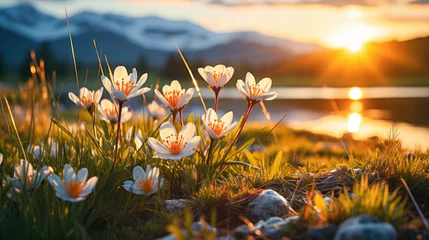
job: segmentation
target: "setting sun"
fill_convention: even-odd
[[[366,25],[362,24],[356,25],[352,24],[350,25],[346,25],[341,27],[334,30],[334,32],[328,40],[329,44],[335,47],[344,48],[352,52],[359,52],[364,44],[374,36],[373,32],[374,32],[372,28]]]

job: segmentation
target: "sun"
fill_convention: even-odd
[[[331,46],[339,48],[344,48],[351,52],[356,53],[360,51],[365,43],[373,37],[373,31],[368,25],[362,24],[352,24],[348,25],[342,26],[334,30],[331,36],[328,40],[328,42]]]

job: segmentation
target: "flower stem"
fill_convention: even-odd
[[[124,101],[119,101],[118,112],[118,120],[117,125],[118,123],[117,130],[117,140],[115,149],[115,153],[114,160],[112,166],[111,172],[113,171],[118,158],[119,150],[119,144],[121,136],[121,120],[122,110],[124,103]]]
[[[174,126],[176,119],[177,110],[173,110],[172,112],[171,110],[172,119],[172,123]]]
[[[222,159],[222,162],[226,159],[233,146],[235,145],[238,139],[238,138],[242,131],[246,122],[250,115],[254,107],[258,102],[256,102],[252,100],[248,100],[248,107],[246,113],[238,131],[233,140]],[[220,166],[223,166],[223,162],[222,165]]]
[[[183,112],[183,108],[182,107],[179,111],[180,121],[182,128],[184,125]]]
[[[218,110],[218,105],[219,95],[219,91],[215,91],[214,94],[215,92],[214,107],[214,111],[217,112]]]
[[[210,138],[210,144],[209,146],[208,153],[206,161],[207,166],[210,166],[210,162],[211,154],[213,146],[214,140],[213,138]]]

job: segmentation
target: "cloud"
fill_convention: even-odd
[[[429,4],[429,0],[416,0],[414,1],[409,2],[412,4]]]
[[[340,7],[349,5],[370,6],[378,5],[384,3],[390,3],[395,0],[212,0],[208,2],[212,4],[217,4],[227,6],[237,6],[256,5],[260,4],[267,5],[283,5],[287,4],[304,5],[308,5],[312,4],[317,5],[324,5]],[[429,1],[429,0],[415,0],[418,1]]]

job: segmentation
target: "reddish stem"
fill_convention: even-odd
[[[176,119],[177,110],[173,110],[171,111],[172,117],[172,122],[174,126]]]
[[[182,128],[184,125],[183,112],[183,108],[180,108],[179,111],[180,121]]]
[[[215,91],[214,90],[215,95],[214,104],[214,111],[217,112],[218,110],[218,106],[219,94],[219,90]]]
[[[256,101],[248,99],[248,107],[246,113],[238,131],[232,142],[226,152],[222,160],[225,160],[232,148],[235,144],[237,142],[238,138],[242,131],[246,122],[250,115],[254,107],[260,101]]]

